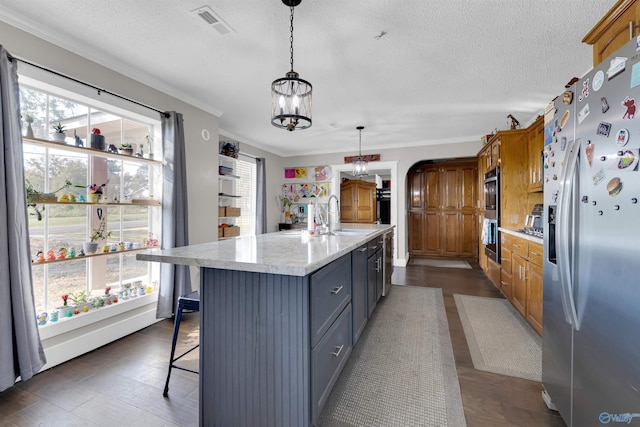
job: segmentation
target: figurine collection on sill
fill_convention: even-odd
[[[155,281],[151,284],[143,284],[143,280],[135,280],[135,281],[123,283],[120,289],[116,292],[112,291],[112,286],[105,287],[103,295],[97,295],[92,297],[88,296],[84,290],[74,294],[72,293],[60,295],[64,304],[48,312],[43,312],[38,315],[36,319],[38,325],[44,325],[49,322],[54,323],[61,319],[69,318],[97,309],[141,296],[153,293],[157,288],[157,282]]]

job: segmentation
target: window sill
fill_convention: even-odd
[[[121,300],[117,303],[95,309],[92,309],[88,312],[61,319],[56,322],[48,322],[47,324],[39,326],[39,331],[41,340],[49,339],[84,327],[141,307],[147,305],[157,302],[158,296],[158,292],[154,292],[126,300]]]

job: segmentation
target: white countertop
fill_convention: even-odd
[[[354,229],[371,230],[371,234],[342,236],[329,235],[309,236],[304,234],[299,230],[289,230],[248,237],[240,237],[220,241],[167,249],[154,249],[136,254],[136,259],[192,266],[297,276],[305,276],[360,246],[364,243],[390,230],[396,226],[384,224],[343,224],[342,229]]]
[[[498,230],[507,234],[530,241],[541,244],[543,244],[543,238],[538,237],[514,230],[509,229],[501,227],[499,227]]]

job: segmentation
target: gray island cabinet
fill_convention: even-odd
[[[363,231],[338,235],[307,236],[296,230],[233,239],[179,248],[151,250],[137,255],[140,260],[164,262],[200,267],[200,426],[312,426],[316,420],[366,323],[363,313],[369,312],[362,274],[366,274],[362,248],[394,228],[388,225],[342,224]],[[354,312],[358,330],[354,334]]]

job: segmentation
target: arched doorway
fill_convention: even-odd
[[[410,168],[407,175],[407,192],[409,213],[408,217],[408,244],[410,257],[438,257],[477,258],[478,250],[478,218],[477,199],[478,183],[477,159],[473,158],[463,159],[421,161]]]

